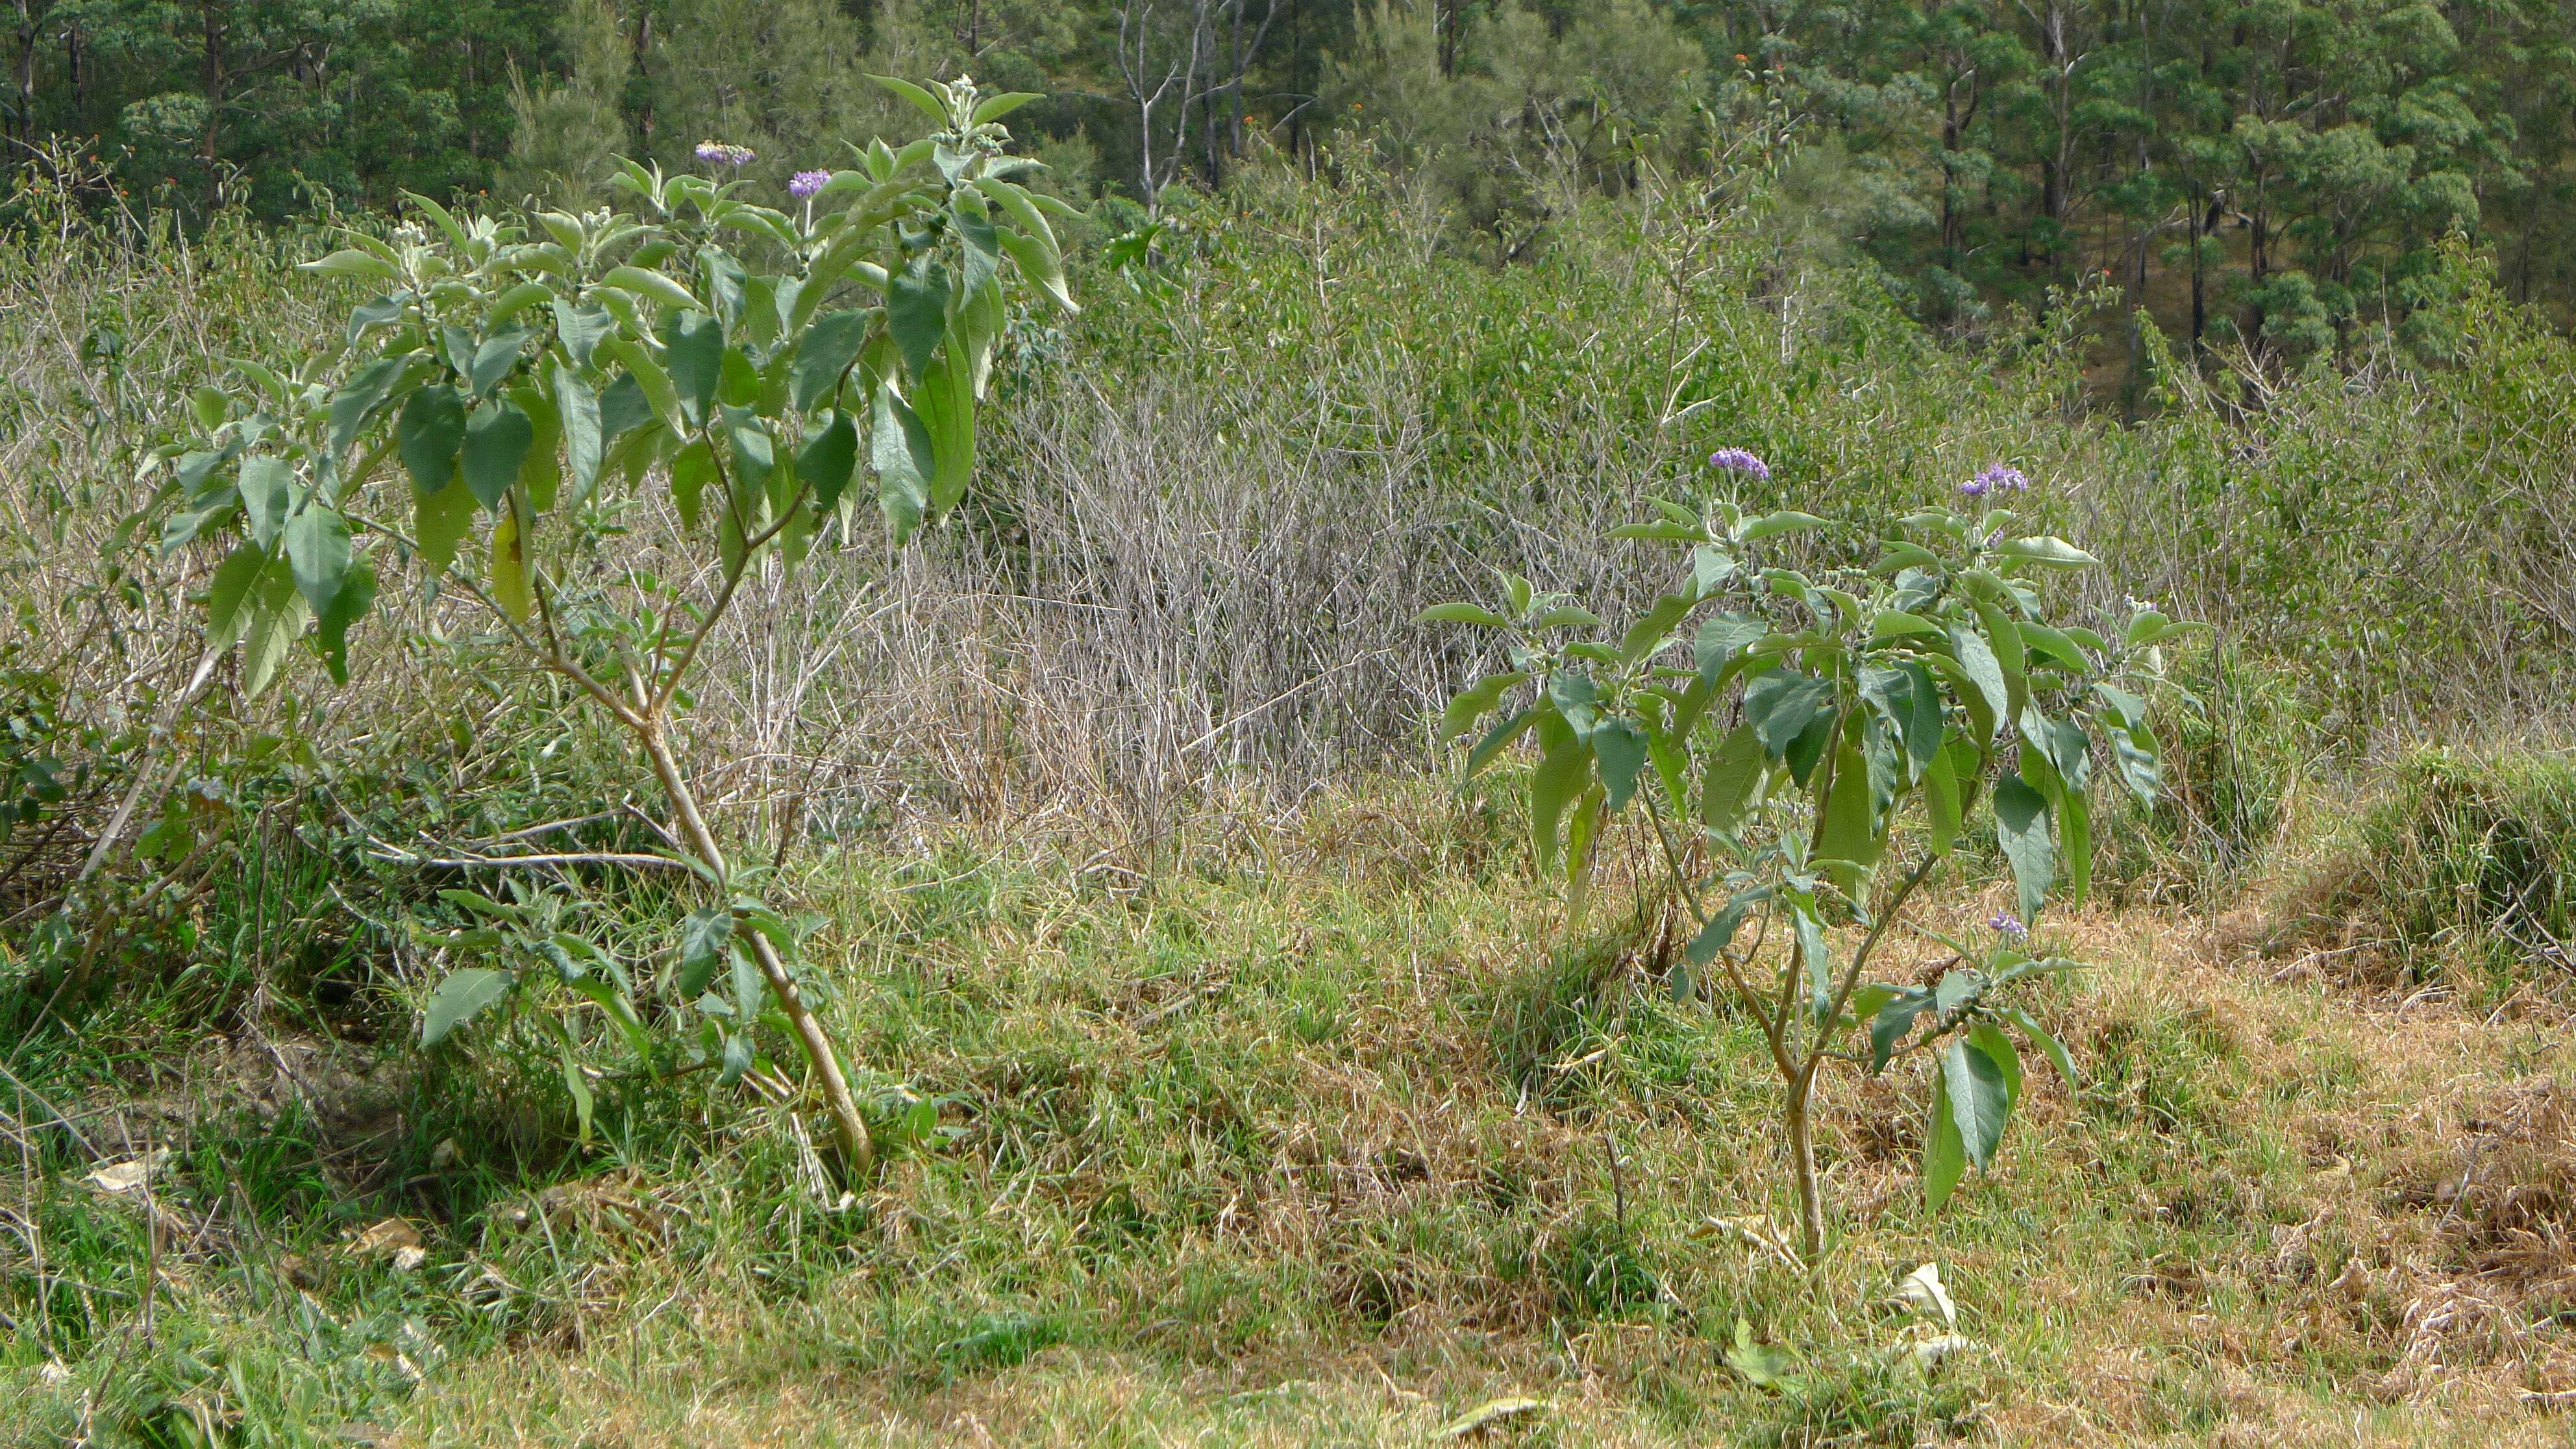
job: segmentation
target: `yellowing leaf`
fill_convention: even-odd
[[[490,584],[493,601],[514,621],[524,623],[531,615],[533,602],[528,563],[516,505],[515,501],[503,509],[492,533],[490,551]]]

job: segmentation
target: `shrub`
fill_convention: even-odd
[[[2098,562],[2056,536],[2023,532],[2005,497],[2030,486],[2019,469],[1996,463],[1956,487],[1957,504],[1904,515],[1912,539],[1880,538],[1876,565],[1808,572],[1756,562],[1825,520],[1789,509],[1756,515],[1723,498],[1702,509],[1658,499],[1659,520],[1618,529],[1615,536],[1669,542],[1687,550],[1688,572],[1635,623],[1604,638],[1604,620],[1573,600],[1508,576],[1503,608],[1441,604],[1421,617],[1500,633],[1509,665],[1460,693],[1443,716],[1444,739],[1502,713],[1467,757],[1469,775],[1526,736],[1538,746],[1528,794],[1537,862],[1564,869],[1571,917],[1580,921],[1608,823],[1633,800],[1652,829],[1661,883],[1698,926],[1685,958],[1760,1028],[1784,1086],[1783,1123],[1808,1257],[1823,1252],[1825,1224],[1809,1109],[1817,1074],[1836,1059],[1882,1071],[1895,1055],[1942,1046],[1923,1143],[1927,1199],[1936,1212],[1970,1163],[1990,1163],[2023,1080],[2015,1032],[2073,1079],[2067,1052],[2000,989],[2074,963],[2032,953],[2030,926],[2060,879],[2079,902],[2090,883],[2095,756],[2139,799],[2154,798],[2160,777],[2142,690],[2162,672],[2162,644],[2191,627],[2139,606],[2115,643],[2080,625],[2050,625],[2048,577]],[[1977,820],[1990,820],[2013,877],[2019,910],[1994,917],[1989,942],[1942,941],[1955,953],[1933,986],[1871,981],[1871,959],[1921,887]],[[1769,464],[1744,448],[1712,453],[1711,467],[1770,483]],[[1910,866],[1893,827],[1918,802],[1923,819]]]
[[[2482,971],[2504,991],[2536,974],[2545,985],[2563,985],[2576,966],[2576,757],[2562,750],[2525,749],[2486,754],[2430,747],[2407,755],[2386,772],[2324,862],[2306,873],[2274,915],[2271,945],[2275,951],[2296,943],[2324,944],[2351,957],[2356,970],[2377,967],[2409,982],[2430,979],[2448,962]]]
[[[309,637],[336,679],[346,679],[350,632],[374,612],[380,577],[416,568],[423,588],[471,597],[515,648],[517,663],[552,677],[632,746],[671,803],[668,859],[702,877],[711,900],[688,915],[671,987],[690,1053],[731,1080],[758,1066],[754,1032],[773,1023],[797,1041],[821,1088],[846,1165],[863,1171],[873,1151],[840,1062],[796,978],[800,928],[759,896],[764,870],[736,868],[687,781],[674,744],[701,652],[755,573],[794,571],[818,543],[855,543],[863,461],[893,545],[958,505],[974,467],[977,410],[1005,322],[1006,266],[1070,307],[1046,199],[1014,181],[1035,164],[1006,156],[1000,117],[1034,96],[885,82],[938,128],[898,152],[878,142],[852,171],[797,173],[786,211],[747,199],[747,148],[709,141],[697,147],[709,177],[626,165],[618,182],[644,212],[458,218],[428,199],[390,242],[363,233],[311,267],[385,289],[349,314],[345,355],[234,364],[235,390],[200,387],[192,403],[199,444],[166,449],[164,552],[226,542],[207,594],[206,667],[239,644],[246,693],[262,691],[291,647]],[[604,1016],[655,1066],[628,964],[568,924],[552,897],[445,892],[479,921],[449,942],[474,963],[451,971],[426,1005],[423,1044],[555,980]],[[621,521],[650,470],[665,470],[685,532],[664,547],[644,547]],[[591,1097],[563,1020],[551,1017],[567,1086],[587,1125]],[[398,460],[409,488],[383,479]]]

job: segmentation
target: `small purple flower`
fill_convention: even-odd
[[[831,173],[823,170],[808,170],[795,173],[791,179],[788,188],[791,195],[799,199],[809,199],[820,191],[831,179]]]
[[[1722,448],[1712,453],[1709,458],[1711,466],[1745,473],[1757,481],[1768,482],[1771,475],[1767,463],[1751,451],[1740,448]]]
[[[710,141],[701,141],[695,148],[695,155],[702,162],[726,165],[737,169],[756,159],[756,153],[750,148],[735,144]]]
[[[2029,934],[2028,927],[2010,912],[1998,912],[1987,923],[1991,928],[2008,939],[2016,943],[2026,940]]]
[[[2025,491],[2029,486],[2029,478],[2020,470],[2004,463],[1993,463],[1972,479],[1959,485],[1959,491],[1964,497],[1977,498],[2009,492]]]

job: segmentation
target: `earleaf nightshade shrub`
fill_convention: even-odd
[[[873,1151],[837,1054],[795,979],[801,930],[756,894],[762,872],[731,867],[673,752],[673,715],[687,706],[686,678],[749,570],[767,558],[792,573],[816,546],[857,542],[867,498],[897,545],[959,504],[974,467],[977,414],[1004,324],[1010,276],[1073,309],[1051,220],[1075,213],[1023,182],[1038,163],[1008,154],[1000,117],[1032,97],[879,78],[927,117],[930,133],[898,149],[876,141],[848,169],[795,175],[792,212],[763,204],[737,173],[749,151],[711,140],[696,152],[713,175],[671,174],[625,161],[615,184],[635,209],[461,217],[423,196],[389,240],[361,233],[307,268],[382,289],[350,312],[343,349],[285,374],[246,359],[194,398],[194,439],[164,452],[162,549],[226,548],[205,597],[209,654],[240,647],[243,690],[268,688],[293,645],[310,639],[335,681],[346,681],[352,634],[398,579],[469,596],[487,607],[522,656],[566,680],[626,733],[670,800],[679,858],[703,878],[711,901],[688,918],[675,980],[699,1052],[733,1078],[756,1064],[751,1029],[769,1020],[796,1037],[818,1080],[846,1166],[864,1171]],[[458,968],[432,992],[422,1034],[429,1045],[549,977],[590,998],[644,1046],[629,974],[595,946],[538,920],[532,904],[454,892],[493,965]],[[703,588],[653,577],[617,515],[654,477],[665,477]],[[587,1128],[588,1094],[565,1039],[565,1073]]]
[[[1656,499],[1657,519],[1614,530],[1612,537],[1672,543],[1687,555],[1681,582],[1617,636],[1575,600],[1510,576],[1498,605],[1441,604],[1420,617],[1502,633],[1509,667],[1478,679],[1447,706],[1439,734],[1451,741],[1499,714],[1466,755],[1470,776],[1523,739],[1536,746],[1528,790],[1536,861],[1565,875],[1571,911],[1580,914],[1609,820],[1627,808],[1647,817],[1662,880],[1695,929],[1672,980],[1677,995],[1723,989],[1759,1026],[1786,1091],[1783,1116],[1809,1258],[1821,1253],[1826,1230],[1808,1114],[1815,1076],[1833,1060],[1880,1072],[1902,1053],[1937,1052],[1923,1161],[1928,1205],[1937,1212],[1968,1167],[1991,1163],[2024,1078],[2018,1039],[2074,1079],[2071,1057],[2004,989],[2074,963],[2036,952],[2030,930],[2054,890],[2080,902],[2089,884],[2098,759],[2116,787],[2152,800],[2161,783],[2147,700],[2162,676],[2162,644],[2193,627],[2138,604],[2116,638],[2050,619],[2048,578],[2097,561],[2057,536],[2022,532],[1998,498],[2031,486],[2020,470],[1996,463],[1957,488],[1957,504],[1910,513],[1872,568],[1806,571],[1763,563],[1766,544],[1828,527],[1823,519],[1790,509],[1754,515],[1722,499],[1702,508]],[[1991,919],[1991,939],[1943,942],[1954,958],[1930,986],[1875,982],[1868,968],[1917,892],[1980,818],[1990,818],[2013,882],[2016,908]],[[1713,469],[1768,481],[1765,461],[1731,447],[1710,456]]]

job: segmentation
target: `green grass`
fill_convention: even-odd
[[[2548,1184],[2547,1125],[2506,1109],[2569,1091],[2576,1060],[2546,1021],[2359,1010],[2321,987],[2208,965],[2186,920],[2138,912],[2053,928],[2099,968],[2040,1003],[2089,1074],[2081,1093],[2041,1086],[1996,1171],[1931,1222],[1913,1182],[1921,1083],[1834,1078],[1823,1110],[1838,1246],[1812,1279],[1724,1223],[1793,1212],[1767,1133],[1775,1089],[1746,1024],[1673,999],[1640,965],[1651,941],[1616,930],[1560,945],[1552,904],[1497,855],[1489,823],[1406,789],[1414,837],[1368,831],[1386,804],[1317,807],[1255,857],[1196,840],[1139,876],[1067,877],[1092,852],[965,837],[923,859],[856,852],[819,861],[798,884],[828,917],[820,958],[867,1094],[902,1086],[938,1103],[939,1130],[847,1203],[822,1182],[788,1113],[700,1078],[602,1085],[599,1133],[582,1147],[551,1060],[494,1031],[431,1058],[302,1033],[195,1038],[169,995],[111,1001],[76,1040],[51,1033],[20,1045],[10,1069],[69,1113],[104,1157],[167,1143],[155,1316],[145,1336],[143,1204],[84,1185],[85,1156],[33,1106],[10,1119],[32,1147],[0,1188],[13,1227],[0,1301],[15,1325],[0,1372],[29,1443],[89,1432],[101,1442],[329,1443],[354,1423],[416,1441],[926,1443],[995,1442],[1422,1442],[1448,1418],[1505,1394],[1551,1402],[1506,1432],[1524,1443],[1912,1443],[1941,1438],[2329,1442],[2363,1414],[2392,1438],[2512,1439],[2547,1427],[2515,1393],[2568,1387],[2571,1350],[2544,1275],[2480,1280],[2514,1327],[2424,1332],[2426,1306],[2486,1261],[2502,1195],[2448,1213],[2439,1185],[2478,1152],[2523,1201]],[[1922,1260],[1940,1262],[1976,1347],[1929,1373],[1900,1361],[1911,1321],[1887,1290]],[[1794,1383],[1758,1387],[1726,1367],[1736,1320],[1794,1355]],[[428,1258],[407,1272],[348,1243],[391,1214],[419,1224]],[[421,982],[372,984],[390,1045]],[[1937,903],[1962,920],[1993,908],[1971,890]]]
[[[2486,747],[2426,748],[2410,752],[2373,773],[2359,809],[2327,834],[2315,859],[2296,875],[2273,911],[2269,945],[2278,953],[2306,945],[2329,953],[2350,973],[2410,985],[2446,980],[2498,1001],[2526,988],[2553,994],[2568,986],[2576,958],[2576,755],[2545,743],[2507,739]]]

